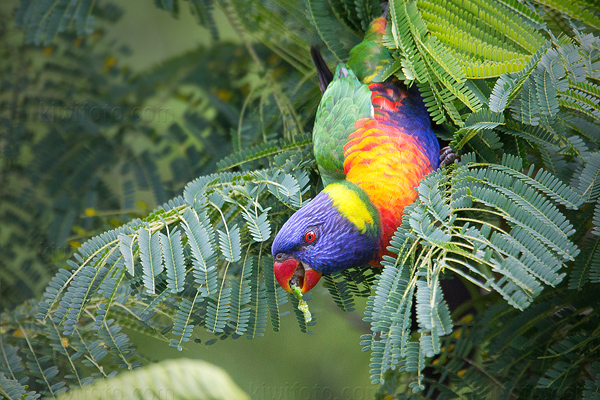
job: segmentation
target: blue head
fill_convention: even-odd
[[[289,218],[279,231],[272,245],[272,253],[275,260],[275,276],[282,287],[289,291],[291,284],[300,287],[303,293],[311,289],[317,283],[321,276],[352,267],[366,265],[378,255],[380,241],[379,214],[363,191],[353,184],[345,182],[330,184],[312,200]]]

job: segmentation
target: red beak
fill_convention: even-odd
[[[312,289],[318,282],[322,275],[318,272],[309,267],[306,266],[295,259],[289,259],[282,262],[274,262],[274,273],[277,280],[281,287],[291,293],[290,282],[300,287],[303,294]]]

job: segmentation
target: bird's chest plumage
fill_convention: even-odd
[[[380,213],[382,228],[382,243],[385,247],[396,229],[401,224],[403,209],[417,198],[416,187],[421,179],[438,166],[439,146],[432,131],[426,111],[418,99],[406,97],[412,95],[392,85],[380,84],[370,85],[374,110],[374,118],[358,120],[355,124],[356,131],[349,136],[344,148],[344,170],[347,180],[357,185],[366,192],[371,201]]]

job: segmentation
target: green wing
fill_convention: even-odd
[[[371,92],[367,85],[361,83],[353,72],[342,65],[337,66],[333,80],[329,85],[324,93],[317,112],[313,133],[313,143],[315,156],[323,182],[325,186],[331,183],[345,178],[343,165],[344,161],[343,146],[348,142],[348,136],[356,130],[355,125],[356,121],[363,118],[369,118],[373,116],[373,108],[371,102]]]

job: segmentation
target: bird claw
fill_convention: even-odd
[[[459,159],[459,157],[450,146],[447,146],[441,149],[439,158],[440,164],[439,162],[440,167],[444,167],[453,164],[455,160]]]

